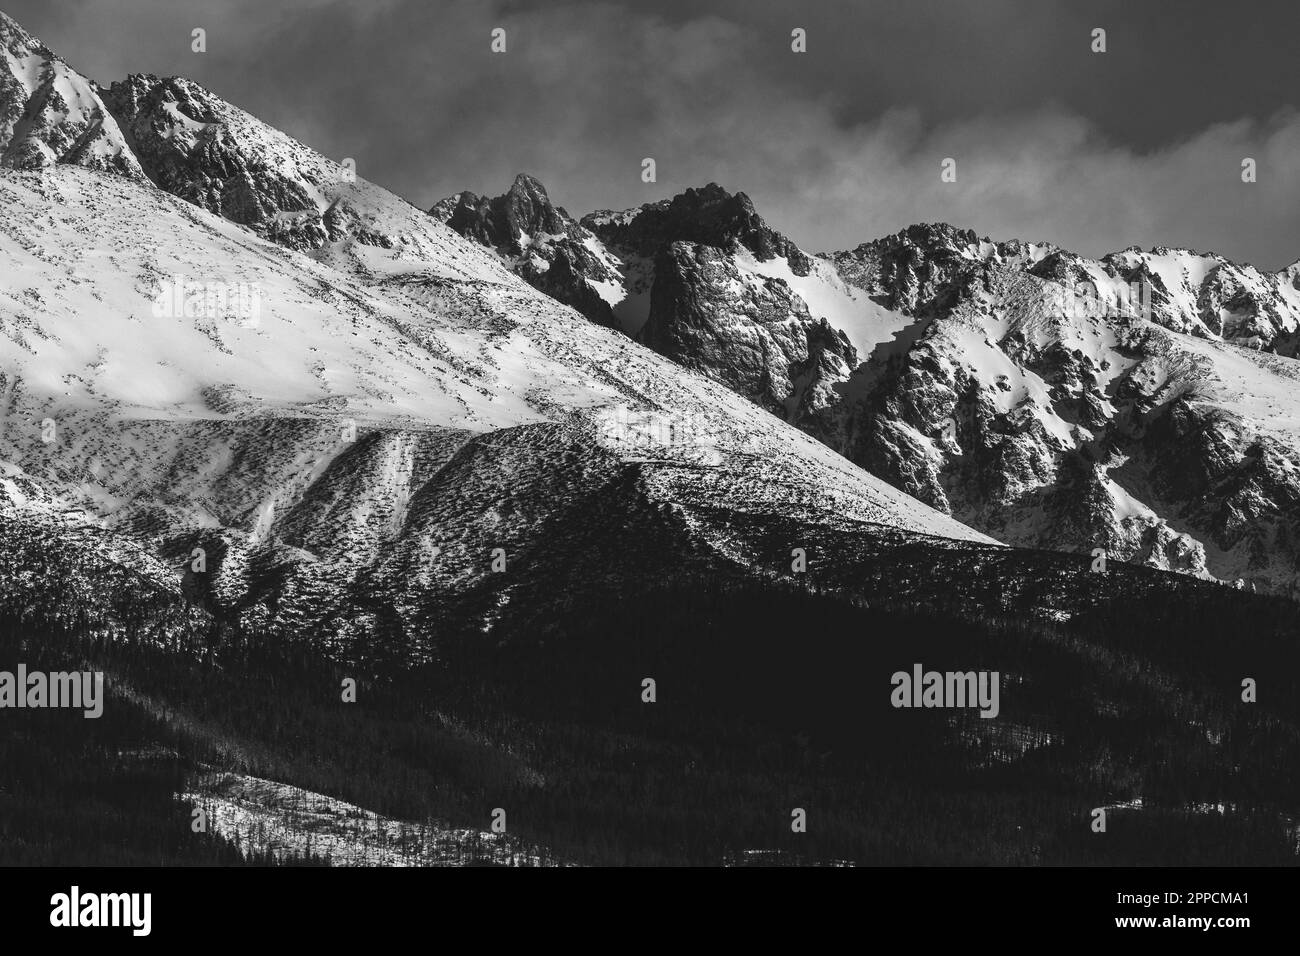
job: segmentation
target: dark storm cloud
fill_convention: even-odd
[[[712,180],[749,192],[767,219],[810,249],[843,248],[918,221],[947,220],[998,237],[1044,238],[1093,255],[1135,243],[1191,246],[1276,268],[1300,257],[1300,120],[1292,106],[1297,77],[1287,4],[1012,2],[783,2],[677,0],[532,3],[507,0],[224,0],[84,0],[0,0],[4,8],[81,70],[103,82],[138,71],[185,74],[330,156],[356,158],[361,173],[423,206],[463,188],[496,194],[522,169],[537,175],[571,212],[632,205]],[[498,25],[508,30],[509,53],[489,53],[489,32]],[[1239,165],[1246,155],[1259,161],[1259,182],[1242,184]],[[808,54],[789,52],[791,27],[808,29]],[[209,54],[190,53],[190,29],[207,28]],[[1089,52],[1092,27],[1107,28],[1108,53]],[[657,159],[659,183],[640,182],[640,160]],[[939,182],[942,158],[957,159],[957,183]]]

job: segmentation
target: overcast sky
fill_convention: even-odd
[[[996,238],[1045,239],[1093,256],[1134,244],[1185,246],[1276,269],[1300,258],[1300,122],[1294,0],[943,0],[572,0],[0,0],[0,6],[79,70],[104,84],[133,72],[185,75],[333,158],[355,157],[360,174],[423,206],[462,189],[498,195],[520,170],[536,175],[571,213],[631,206],[712,181],[749,193],[768,222],[811,251],[846,248],[920,221],[948,221]],[[208,53],[191,53],[191,29],[207,29]],[[807,54],[790,51],[790,30],[807,30]],[[506,29],[507,53],[490,52],[494,27]],[[1258,161],[1257,183],[1240,180],[1244,157]],[[657,162],[658,182],[641,182],[642,158]],[[956,159],[957,182],[939,180],[944,157]],[[1090,51],[1095,27],[1106,28],[1107,53]]]

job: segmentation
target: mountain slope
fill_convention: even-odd
[[[884,528],[979,542],[985,539],[883,484],[738,397],[541,296],[501,270],[498,281],[445,276],[493,273],[471,246],[446,269],[430,269],[431,237],[454,247],[462,241],[413,208],[412,233],[394,233],[394,253],[348,275],[135,180],[62,165],[51,170],[0,173],[5,215],[0,222],[0,370],[6,426],[0,448],[6,471],[6,510],[52,516],[80,510],[78,519],[150,548],[211,607],[238,615],[248,628],[302,632],[309,622],[330,640],[378,625],[356,617],[357,605],[387,604],[412,634],[439,602],[461,601],[470,614],[491,616],[491,603],[509,597],[491,570],[493,548],[506,548],[511,585],[552,589],[565,561],[604,577],[644,574],[651,556],[667,569],[728,563],[723,530],[704,536],[683,507],[758,514],[805,510],[827,527]],[[257,296],[256,319],[221,311],[222,299],[188,294],[179,312],[170,291],[177,279],[206,290],[241,285]],[[619,528],[642,535],[647,553],[618,557]],[[202,575],[185,571],[195,546],[209,555]],[[598,511],[606,515],[587,538],[582,530]]]

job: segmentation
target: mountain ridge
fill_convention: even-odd
[[[577,220],[589,248],[615,261],[625,287],[605,297],[617,314],[636,316],[623,330],[681,364],[721,382],[780,418],[795,423],[870,472],[990,535],[1020,546],[1107,551],[1112,557],[1294,593],[1300,572],[1292,541],[1300,530],[1294,505],[1300,488],[1287,474],[1300,463],[1285,445],[1300,442],[1300,428],[1290,425],[1287,362],[1300,351],[1300,275],[1295,267],[1272,274],[1207,253],[1164,247],[1130,248],[1093,260],[1048,243],[990,239],[946,223],[919,223],[843,252],[808,256],[763,221],[747,196],[712,185],[620,212],[600,211]],[[1200,450],[1191,484],[1160,464],[1188,434],[1168,435],[1157,420],[1190,430]],[[1180,369],[1181,386],[1160,385],[1179,413],[1167,419],[1170,400],[1150,391],[1171,368]],[[572,305],[580,281],[542,290]],[[1232,352],[1239,347],[1260,358],[1242,363]],[[1209,354],[1187,339],[1210,343]],[[1251,404],[1252,390],[1269,397]]]

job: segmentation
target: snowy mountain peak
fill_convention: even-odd
[[[1056,247],[1045,243],[1027,243],[1020,240],[997,242],[981,237],[971,229],[959,228],[946,223],[923,223],[909,226],[891,235],[862,244],[849,251],[828,253],[820,257],[832,264],[845,281],[877,298],[890,309],[912,313],[953,290],[960,280],[987,263],[1010,264],[1027,267],[1056,252]]]
[[[112,84],[103,96],[152,181],[170,193],[295,248],[315,248],[325,242],[342,238],[348,230],[326,216],[349,180],[343,168],[320,157],[185,78],[137,74]]]
[[[876,240],[874,244],[880,246],[896,245],[900,246],[909,245],[933,251],[943,249],[959,251],[978,244],[981,240],[973,229],[955,226],[945,222],[918,223],[907,226],[891,236]]]
[[[541,181],[525,173],[518,173],[507,192],[492,198],[465,191],[442,200],[429,209],[429,215],[463,237],[494,252],[505,267],[541,291],[571,307],[599,325],[626,329],[635,321],[625,322],[614,310],[625,299],[622,261],[605,248],[592,232],[572,219],[562,207],[554,205]]]
[[[677,276],[664,276],[666,301],[676,294],[667,291],[678,279],[690,283],[697,263],[729,263],[737,256],[754,264],[741,270],[760,286],[789,280],[821,288],[823,280],[813,259],[764,221],[745,192],[732,193],[714,183],[626,211],[592,213],[575,222],[562,207],[553,205],[543,185],[530,175],[520,174],[506,193],[491,199],[466,191],[438,202],[428,212],[458,233],[496,252],[507,268],[536,287],[602,324],[618,328],[636,337],[648,323],[660,265]],[[797,324],[813,318],[801,302],[791,302],[788,289],[761,307],[754,303],[755,314],[789,313]],[[808,344],[793,344],[780,353],[808,358]],[[835,341],[832,348],[843,356],[847,344]],[[700,252],[670,249],[677,244],[698,248]],[[777,380],[787,380],[787,371],[778,369]]]
[[[521,172],[516,175],[507,195],[519,202],[527,202],[542,208],[553,208],[545,187],[538,179],[527,173]]]
[[[34,169],[61,163],[70,163],[141,178],[143,174],[115,121],[101,99],[96,85],[75,71],[9,17],[0,12],[0,167]]]
[[[0,9],[0,48],[7,49],[11,55],[19,56],[25,53],[37,53],[49,59],[63,60],[43,42],[25,29],[20,23]]]

